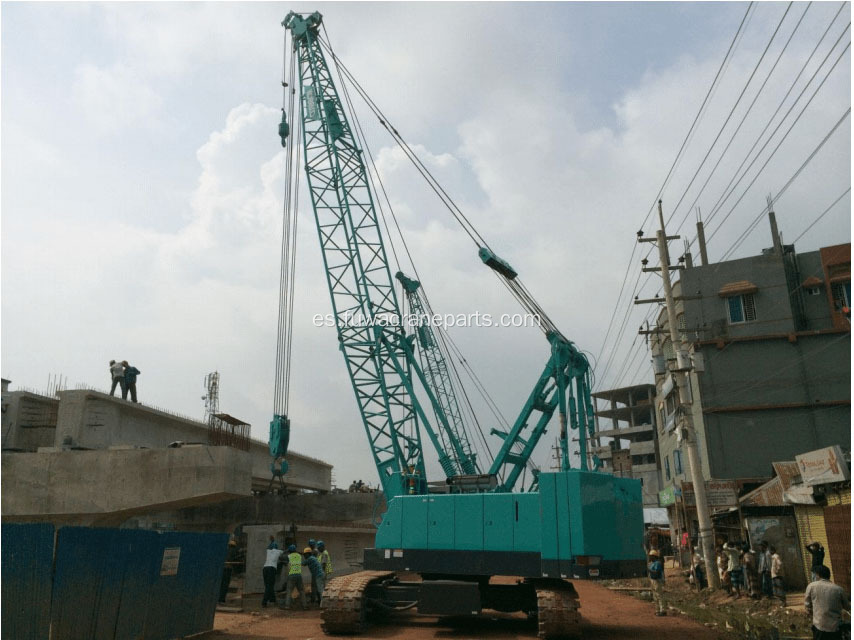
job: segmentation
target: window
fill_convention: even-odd
[[[678,449],[673,452],[674,469],[674,473],[677,475],[683,473],[682,458],[681,451],[682,450]]]
[[[843,307],[850,307],[851,289],[851,285],[850,280],[846,282],[832,283],[832,290],[834,310],[841,311]]]
[[[754,321],[756,318],[754,298],[753,294],[742,294],[728,297],[727,300],[730,324],[734,324]]]
[[[665,456],[665,472],[666,480],[670,480],[671,478],[671,470],[669,456]]]
[[[807,295],[811,296],[815,296],[820,295],[821,291],[822,290],[818,287],[810,287],[806,289]]]

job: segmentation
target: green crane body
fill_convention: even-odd
[[[305,15],[291,12],[281,24],[291,33],[297,63],[304,162],[339,340],[388,507],[377,533],[375,548],[365,550],[365,568],[415,571],[437,575],[518,575],[536,578],[637,576],[644,570],[641,482],[587,470],[586,439],[593,431],[593,407],[590,394],[590,369],[586,356],[558,331],[548,331],[550,356],[510,431],[492,430],[504,440],[487,474],[493,481],[486,492],[429,494],[421,436],[421,426],[434,446],[446,477],[477,472],[475,457],[459,435],[457,416],[428,362],[423,372],[414,349],[415,334],[407,336],[361,152],[348,121],[319,41],[320,13]],[[512,493],[556,410],[560,419],[560,472],[536,474],[533,492]],[[517,271],[484,246],[479,251],[480,260],[509,281],[516,279]],[[570,468],[567,426],[579,436],[581,469]],[[420,382],[438,424],[435,429],[414,390],[414,381]],[[435,344],[435,335],[418,330],[421,348]],[[284,140],[290,129],[284,118],[279,130]],[[398,278],[416,290],[416,281]],[[442,433],[451,443],[450,451],[445,448]]]

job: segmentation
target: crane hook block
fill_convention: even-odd
[[[282,147],[286,147],[286,140],[289,134],[289,125],[287,122],[287,118],[286,114],[283,109],[282,120],[279,125],[279,129],[278,130],[281,141]]]
[[[518,274],[507,262],[496,255],[492,251],[482,246],[479,250],[478,254],[481,260],[488,266],[509,280],[512,280],[516,278]]]
[[[269,445],[270,455],[276,459],[283,457],[287,453],[290,431],[290,421],[285,415],[274,414],[273,419],[270,423]]]

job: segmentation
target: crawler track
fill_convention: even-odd
[[[345,576],[334,578],[327,583],[323,593],[321,608],[322,628],[326,634],[358,634],[366,628],[366,611],[364,593],[370,583],[393,576],[393,572],[375,571],[362,571]]]
[[[581,617],[579,611],[580,606],[577,591],[568,583],[566,588],[540,588],[536,589],[538,610],[538,638],[545,640],[551,640],[559,638],[581,638]]]

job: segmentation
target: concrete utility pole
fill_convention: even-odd
[[[714,548],[714,538],[696,436],[693,426],[693,417],[691,412],[692,398],[690,387],[690,373],[692,366],[685,347],[678,330],[676,309],[672,291],[667,241],[680,236],[666,236],[661,199],[658,203],[660,227],[655,238],[643,238],[640,231],[638,242],[656,242],[659,251],[660,263],[659,269],[662,277],[668,321],[670,338],[677,358],[677,368],[672,371],[676,380],[682,412],[680,423],[677,427],[677,438],[686,445],[689,470],[694,488],[699,528],[699,541],[705,561],[706,571],[709,586],[716,589],[720,587]]]

